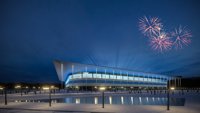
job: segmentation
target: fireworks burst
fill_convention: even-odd
[[[159,51],[161,52],[169,50],[173,48],[174,45],[176,49],[181,48],[183,48],[184,45],[188,46],[191,42],[191,39],[192,35],[185,27],[181,27],[181,26],[177,29],[176,29],[171,33],[170,34],[165,32],[163,32],[163,25],[160,20],[156,17],[151,18],[147,18],[145,15],[143,18],[139,19],[139,30],[143,32],[142,33],[150,39],[150,46],[151,46],[153,50]]]
[[[186,27],[179,26],[179,27],[177,30],[176,28],[174,32],[172,32],[172,35],[175,39],[174,43],[172,44],[174,44],[176,49],[178,49],[181,48],[179,49],[183,48],[184,45],[188,46],[189,43],[191,43],[191,39],[189,39],[193,36],[192,35],[188,30],[187,32]]]
[[[152,35],[157,33],[158,31],[159,33],[162,28],[162,25],[160,21],[157,17],[149,18],[148,19],[145,15],[143,18],[139,19],[139,28],[142,32],[144,34],[148,36],[152,36]]]
[[[161,33],[157,35],[152,37],[150,40],[150,47],[151,45],[152,49],[157,50],[161,52],[166,51],[171,49],[173,43],[172,42],[169,37],[168,37],[166,33]]]

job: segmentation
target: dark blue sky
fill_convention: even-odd
[[[41,82],[46,81],[57,82],[58,80],[55,69],[54,70],[53,60],[57,59],[65,61],[72,61],[80,63],[93,64],[97,65],[115,67],[129,69],[138,71],[158,73],[172,75],[182,75],[186,77],[200,76],[200,34],[199,30],[200,24],[200,3],[196,0],[138,0],[136,1],[118,0],[37,0],[0,0],[0,51],[1,55],[0,62],[0,82],[24,81],[27,82]],[[141,33],[138,29],[138,18],[145,16],[156,16],[160,18],[167,29],[171,30],[180,25],[187,26],[191,31],[193,35],[191,44],[183,49],[179,50],[175,50],[163,53],[159,53],[154,51],[148,46],[149,42]]]

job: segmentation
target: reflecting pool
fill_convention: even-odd
[[[109,104],[126,105],[166,105],[167,103],[167,98],[165,97],[140,97],[128,96],[118,95],[116,96],[105,96],[105,104]],[[52,99],[52,103],[59,103],[76,104],[102,104],[102,97],[100,96],[94,96],[90,97],[74,97],[58,98]],[[170,98],[170,105],[173,106],[184,106],[185,100],[184,98]],[[39,99],[37,100],[15,100],[15,102],[49,102],[49,99]]]

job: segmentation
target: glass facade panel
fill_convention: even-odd
[[[152,78],[152,82],[156,82],[156,79],[154,78]]]
[[[73,74],[72,77],[73,79],[78,78],[82,78],[82,74]]]
[[[123,80],[128,80],[128,76],[123,76]]]
[[[140,79],[138,77],[134,77],[136,82],[137,81]]]
[[[122,76],[121,75],[117,75],[117,78],[118,80],[122,80]]]
[[[134,78],[132,77],[128,77],[129,80],[134,80]]]
[[[110,79],[116,79],[116,75],[110,75]]]
[[[82,73],[78,73],[71,75],[69,75],[68,79],[64,82],[67,84],[80,83],[78,82],[85,83],[85,82],[90,83],[102,83],[102,84],[106,82],[106,83],[111,84],[131,84],[129,85],[134,84],[146,84],[143,82],[149,82],[153,85],[155,82],[155,85],[161,84],[166,85],[167,83],[167,78],[165,78],[159,79],[162,78],[158,75],[154,76],[154,77],[147,75],[149,76],[142,74],[144,75],[136,75],[138,76],[129,75],[127,76],[126,74],[120,75],[108,74],[102,73],[104,74],[98,73],[92,73],[84,72]],[[90,81],[87,81],[83,79],[82,81],[81,78],[85,78]],[[113,81],[113,80],[117,80],[118,81]],[[97,81],[94,79],[98,79]],[[79,81],[78,80],[79,78]]]
[[[141,77],[137,77],[139,78],[138,81],[143,81],[143,78]]]
[[[92,73],[83,73],[83,78],[92,78]]]
[[[96,78],[101,78],[101,74],[93,74],[93,77]]]
[[[109,75],[105,74],[102,74],[102,78],[105,79],[109,78]]]

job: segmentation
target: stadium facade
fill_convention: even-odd
[[[70,62],[54,61],[54,63],[59,80],[65,84],[65,87],[79,87],[83,86],[94,87],[102,86],[111,87],[155,87],[167,88],[167,81],[173,78],[165,75],[157,74],[150,73],[138,72],[123,69],[108,67],[101,66],[82,64]]]

